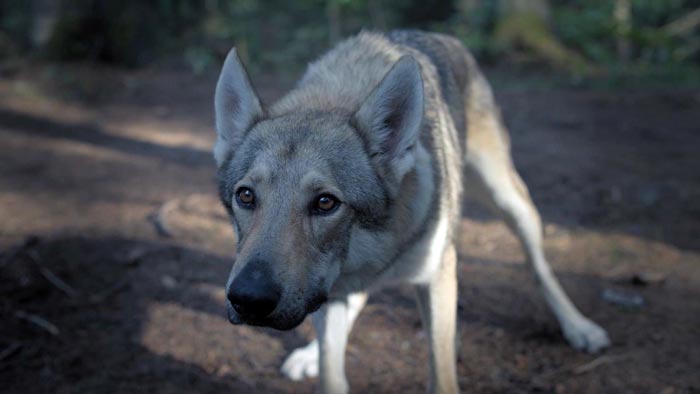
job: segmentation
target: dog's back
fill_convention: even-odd
[[[430,101],[440,97],[446,105],[459,132],[466,130],[464,109],[465,105],[464,98],[472,95],[467,90],[473,88],[471,81],[481,79],[481,74],[472,55],[457,39],[443,34],[409,30],[397,30],[385,34],[381,33],[363,32],[341,43],[309,66],[304,76],[293,90],[271,108],[272,114],[281,114],[297,110],[301,108],[322,110],[335,109],[355,110],[361,102],[374,89],[394,63],[403,55],[412,55],[421,65],[424,81],[428,92],[434,95],[426,94],[426,107],[430,108]]]

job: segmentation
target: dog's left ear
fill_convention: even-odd
[[[221,166],[226,158],[232,150],[238,147],[249,128],[253,126],[256,121],[263,117],[264,113],[261,103],[251,84],[248,75],[237,54],[234,47],[229,53],[225,61],[216,87],[215,98],[215,111],[217,138],[214,150],[214,156],[218,166]]]
[[[354,123],[367,141],[372,156],[379,159],[382,163],[393,168],[395,174],[401,177],[405,171],[407,164],[413,157],[412,153],[417,142],[420,132],[423,119],[424,105],[423,83],[419,65],[413,57],[406,55],[398,60],[360,107],[353,117]]]

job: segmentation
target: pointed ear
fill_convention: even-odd
[[[413,57],[407,55],[402,57],[397,61],[379,84],[363,103],[353,117],[354,122],[367,141],[372,157],[380,155],[380,160],[386,164],[396,164],[417,142],[421,128],[424,110],[423,97],[423,83],[419,65]]]
[[[229,53],[225,61],[216,87],[215,98],[215,114],[217,134],[217,139],[214,149],[214,156],[218,166],[222,165],[228,154],[239,145],[248,129],[265,114],[259,99],[237,54],[234,47]]]

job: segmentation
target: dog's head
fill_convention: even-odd
[[[416,146],[423,116],[423,86],[419,66],[412,57],[404,57],[398,60],[373,91],[355,111],[344,111],[330,108],[326,111],[303,111],[270,116],[262,106],[236,53],[233,49],[225,61],[216,89],[215,100],[217,139],[214,154],[218,167],[220,197],[231,217],[238,244],[236,259],[227,283],[227,307],[230,321],[235,324],[245,323],[289,330],[301,323],[306,315],[318,309],[326,299],[332,286],[343,270],[352,238],[357,231],[379,231],[387,219],[392,202],[404,176],[414,166]]]

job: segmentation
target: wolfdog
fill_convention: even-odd
[[[511,159],[509,137],[490,87],[473,58],[457,39],[445,35],[413,31],[397,31],[385,34],[364,32],[344,41],[310,65],[296,87],[271,106],[262,105],[234,48],[227,56],[216,87],[215,104],[217,138],[214,149],[221,201],[230,215],[237,240],[236,257],[226,286],[228,319],[233,323],[265,326],[285,330],[296,327],[311,313],[317,339],[293,352],[282,365],[282,373],[295,380],[318,374],[321,393],[343,393],[349,390],[344,370],[344,355],[349,331],[371,291],[395,283],[415,284],[420,314],[430,341],[430,392],[451,393],[458,391],[455,346],[457,290],[455,241],[459,226],[463,193],[494,209],[518,237],[546,301],[559,322],[565,338],[575,348],[594,352],[610,344],[605,331],[578,311],[554,277],[542,250],[542,221]]]

